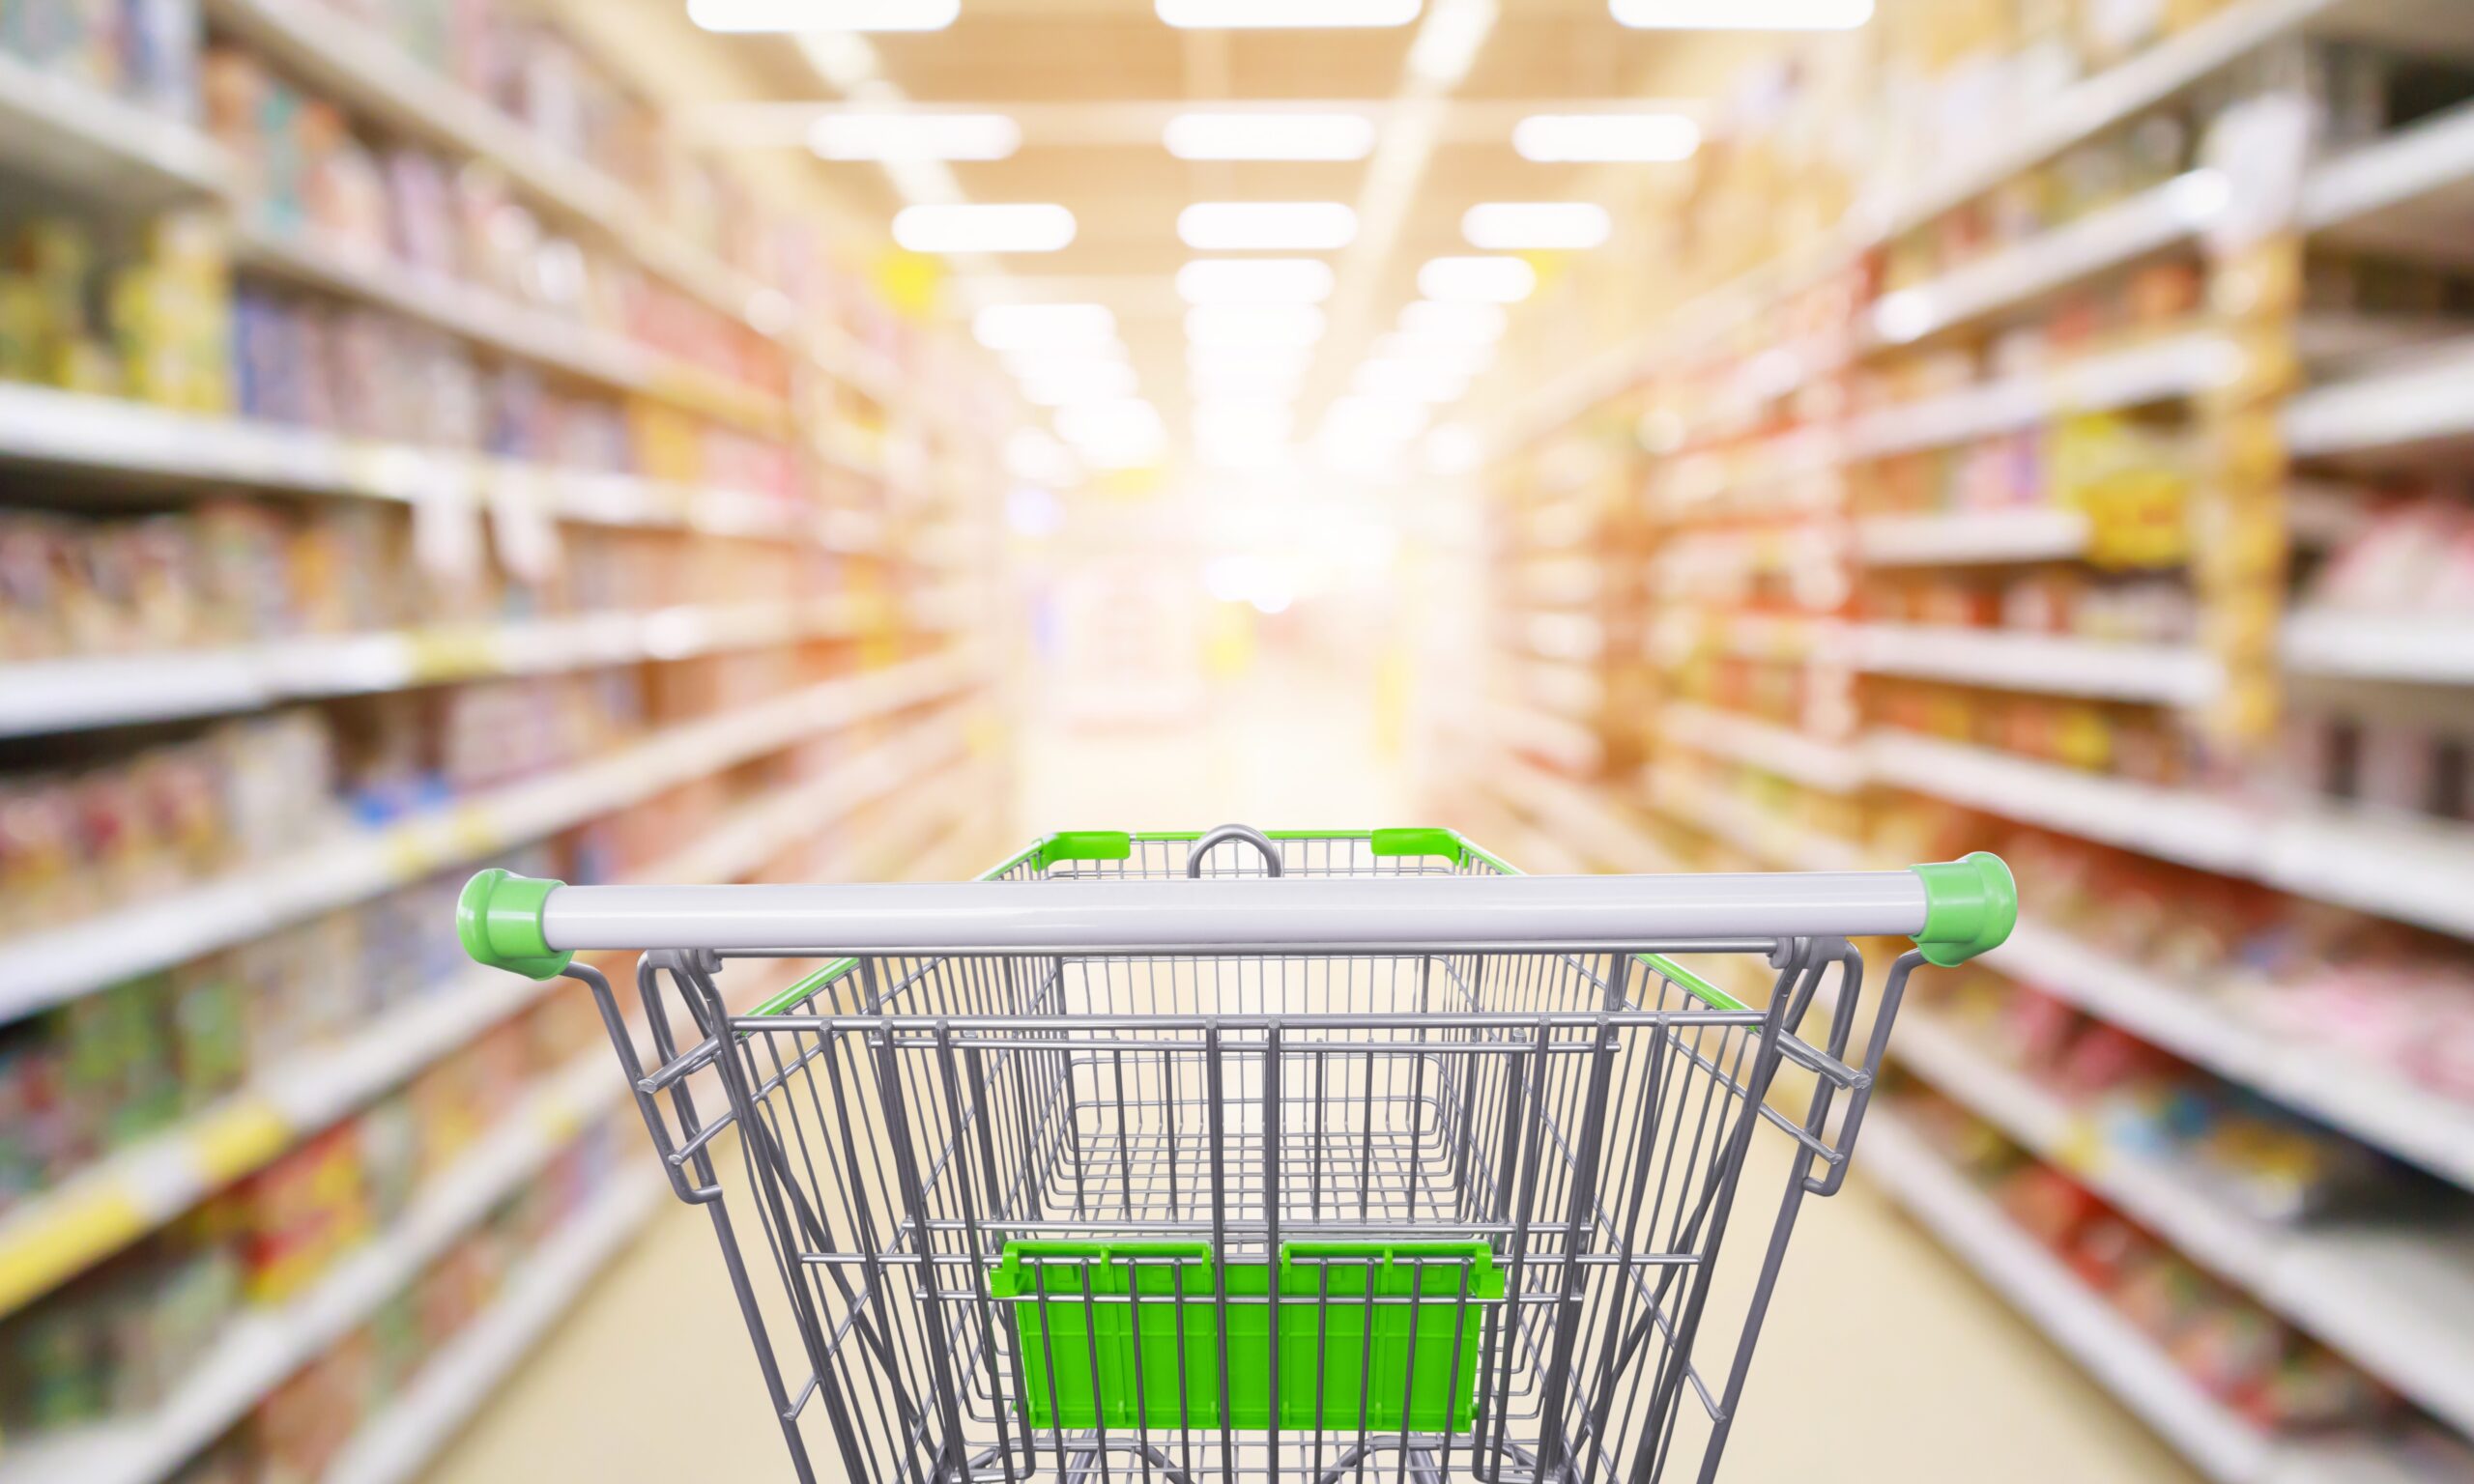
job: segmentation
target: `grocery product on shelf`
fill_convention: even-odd
[[[195,0],[134,0],[130,3],[95,4],[80,0],[15,0],[0,16],[0,50],[48,71],[174,119],[193,119],[199,108],[198,49],[200,18]]]

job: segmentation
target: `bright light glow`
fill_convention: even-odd
[[[1260,375],[1281,374],[1291,378],[1303,377],[1314,357],[1310,346],[1278,347],[1213,346],[1190,345],[1185,356],[1191,372],[1250,372]]]
[[[1536,289],[1536,273],[1527,262],[1517,257],[1468,256],[1432,258],[1420,269],[1417,282],[1420,292],[1430,300],[1448,302],[1513,303],[1525,299]]]
[[[1325,315],[1313,305],[1210,305],[1190,309],[1185,318],[1186,334],[1191,345],[1212,348],[1291,348],[1310,346],[1320,339],[1325,328]]]
[[[1208,202],[1190,205],[1181,212],[1178,223],[1179,238],[1189,246],[1200,250],[1250,250],[1328,251],[1346,247],[1356,237],[1357,223],[1354,209],[1339,202]]]
[[[1387,27],[1404,25],[1417,18],[1422,0],[1155,0],[1159,18],[1174,27],[1195,29]]]
[[[1193,426],[1198,442],[1241,444],[1284,443],[1294,428],[1295,413],[1289,402],[1266,398],[1240,400],[1210,400],[1197,403],[1193,412]]]
[[[1424,429],[1430,414],[1424,403],[1354,394],[1334,401],[1320,429],[1325,442],[1358,445],[1405,443]]]
[[[1007,525],[1015,534],[1034,539],[1052,535],[1063,527],[1064,519],[1063,506],[1052,492],[1037,483],[1028,483],[1012,488],[1006,496],[1005,506]],[[1059,456],[1070,458],[1059,445]]]
[[[1012,478],[1031,483],[1061,485],[1073,482],[1078,472],[1073,455],[1056,438],[1038,428],[1022,427],[1008,435],[1002,451],[1005,470]]]
[[[1412,360],[1450,371],[1464,378],[1474,377],[1487,369],[1495,359],[1492,343],[1467,344],[1397,331],[1378,337],[1368,352],[1368,360]]]
[[[907,207],[896,215],[892,232],[899,245],[913,252],[938,254],[1057,251],[1074,242],[1076,221],[1068,208],[1053,204],[932,204]]]
[[[1189,160],[1347,161],[1365,158],[1374,149],[1375,123],[1366,115],[1341,113],[1195,113],[1176,115],[1165,128],[1164,142],[1170,155]]]
[[[1512,146],[1524,158],[1537,162],[1672,162],[1691,157],[1701,140],[1698,125],[1687,116],[1665,114],[1599,114],[1596,115],[1535,115],[1518,121],[1512,132]]]
[[[1618,23],[1630,28],[1754,31],[1856,29],[1865,24],[1874,14],[1874,0],[1611,0],[1612,16]]]
[[[1418,360],[1370,359],[1360,364],[1352,380],[1352,389],[1363,395],[1389,400],[1432,403],[1455,402],[1467,392],[1469,379],[1451,368]]]
[[[1078,403],[1132,398],[1138,385],[1133,366],[1123,362],[1108,360],[1089,360],[1061,364],[1023,379],[1021,385],[1025,400],[1042,407],[1060,407]]]
[[[1472,426],[1455,422],[1437,426],[1425,435],[1422,449],[1426,468],[1432,472],[1449,477],[1472,472],[1482,463],[1484,450],[1482,438]]]
[[[1316,259],[1291,258],[1283,259],[1213,259],[1190,261],[1180,269],[1175,282],[1180,296],[1192,304],[1265,304],[1319,302],[1329,298],[1336,285],[1331,267]]]
[[[1111,310],[1097,302],[992,303],[973,315],[973,337],[984,347],[1002,354],[1070,350],[1086,353],[1101,351],[1116,343],[1116,320]]]
[[[1133,468],[1155,462],[1165,447],[1165,429],[1154,406],[1138,397],[1079,404],[1060,409],[1055,415],[1056,430],[1090,463],[1104,469]]]
[[[1611,234],[1611,218],[1604,207],[1589,202],[1540,202],[1537,203],[1485,203],[1471,207],[1461,219],[1464,236],[1473,246],[1489,251],[1581,250],[1602,245]]]
[[[1406,68],[1415,77],[1443,88],[1454,87],[1466,77],[1498,17],[1497,0],[1438,0],[1435,9],[1419,31],[1406,58]]]
[[[688,0],[687,16],[697,27],[713,32],[762,33],[924,31],[941,30],[951,25],[960,13],[960,0]]]
[[[1192,394],[1199,399],[1233,398],[1294,397],[1310,363],[1310,352],[1301,351],[1279,351],[1260,356],[1232,356],[1218,352],[1198,354],[1190,366],[1188,384]]]
[[[1499,305],[1483,303],[1443,302],[1431,300],[1419,300],[1404,306],[1397,321],[1402,332],[1418,338],[1467,345],[1490,345],[1504,335],[1509,317]]]
[[[1013,156],[1021,144],[1021,129],[1010,116],[998,114],[883,113],[827,115],[813,122],[808,134],[809,148],[822,159],[855,161],[926,160],[999,160]]]

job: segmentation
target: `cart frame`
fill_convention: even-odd
[[[1263,832],[1231,825],[1205,833],[1050,835],[970,884],[581,888],[484,871],[465,891],[458,930],[477,960],[589,985],[676,1195],[708,1210],[782,1433],[802,1481],[829,1459],[851,1484],[1315,1481],[1390,1471],[1400,1484],[1713,1477],[1802,1200],[1840,1188],[1908,977],[1919,962],[1957,963],[2002,941],[2017,916],[2010,873],[1990,854],[1901,871],[1674,877],[1528,877],[1451,830]],[[1762,1129],[1784,1172],[1769,1242],[1747,1291],[1717,1294],[1717,1262]],[[731,962],[831,957],[782,991],[734,1013]],[[1854,936],[1913,936],[1884,978],[1859,1059],[1851,1062],[1865,972]],[[580,952],[636,948],[641,1028]],[[1758,1004],[1730,994],[1679,956],[1757,966],[1769,984]]]

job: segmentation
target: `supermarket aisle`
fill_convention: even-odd
[[[1835,1200],[1808,1208],[1757,1363],[1749,1413],[1732,1450],[1728,1479],[1765,1483],[1848,1473],[1925,1484],[2190,1478],[2178,1461],[1860,1181]],[[538,1484],[545,1478],[629,1484],[693,1479],[750,1484],[791,1477],[703,1214],[667,1204],[645,1236],[438,1466],[433,1484]],[[1187,724],[1107,732],[1043,723],[1023,737],[1021,815],[1025,833],[1071,826],[1192,827],[1235,817],[1272,825],[1405,822],[1416,813],[1407,780],[1376,748],[1364,687],[1343,676],[1270,673],[1228,688]]]

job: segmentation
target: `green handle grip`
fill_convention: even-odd
[[[1918,865],[1911,868],[1923,881],[1927,898],[1926,924],[1913,938],[1928,962],[1943,967],[1956,966],[2005,942],[2019,918],[2016,882],[2007,865],[1994,853],[1978,851],[1952,862]]]
[[[495,868],[476,872],[459,895],[456,925],[459,938],[467,954],[478,963],[518,973],[536,980],[558,976],[573,958],[572,952],[553,952],[546,942],[542,918],[548,895],[564,883],[552,879],[525,877]]]

